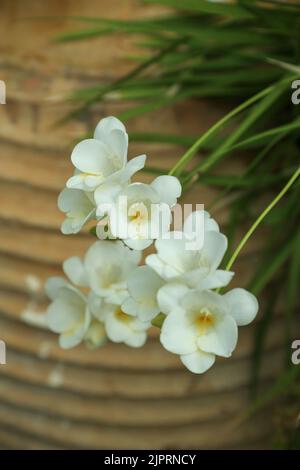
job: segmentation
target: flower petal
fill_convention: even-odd
[[[81,190],[76,189],[64,188],[59,195],[58,200],[58,208],[63,212],[70,212],[75,214],[78,213],[83,213],[88,214],[91,210],[95,208],[95,205],[85,192]]]
[[[252,294],[244,289],[239,288],[235,288],[228,292],[224,295],[224,299],[228,302],[229,306],[229,312],[231,316],[236,320],[237,325],[242,326],[247,325],[253,321],[257,314],[259,306],[256,297]]]
[[[131,297],[126,297],[122,304],[122,311],[127,314],[133,316],[137,316],[140,312],[141,308],[140,307],[140,303],[135,300],[135,299]]]
[[[207,264],[210,268],[210,270],[214,270],[218,268],[223,258],[228,246],[227,238],[224,234],[214,231],[209,231],[204,233],[204,244],[202,250],[201,249],[203,259],[207,262]]]
[[[128,141],[128,136],[125,127],[121,121],[114,117],[110,116],[99,121],[94,133],[94,138],[102,142],[110,149],[110,153],[119,158],[117,163],[116,161],[116,165],[121,168],[125,165],[127,159]]]
[[[194,238],[198,234],[200,230],[207,231],[215,231],[219,232],[219,227],[216,221],[212,218],[208,212],[203,210],[198,210],[200,211],[195,211],[190,214],[186,219],[184,223],[183,230],[185,234]]]
[[[87,192],[91,192],[103,182],[103,174],[92,175],[88,175],[85,173],[78,173],[69,178],[66,183],[66,187],[69,189],[77,189],[82,190]]]
[[[97,206],[97,210],[96,213],[98,217],[102,217],[104,215],[108,213],[113,209],[115,201],[118,195],[122,191],[122,187],[119,183],[113,182],[105,182],[96,189],[94,195]]]
[[[140,155],[129,160],[125,167],[120,173],[120,179],[121,183],[124,183],[130,180],[130,179],[135,173],[143,168],[145,164],[146,159],[146,155]]]
[[[190,287],[199,290],[204,290],[213,289],[226,286],[231,281],[234,274],[233,272],[222,270],[218,270],[211,272],[207,272],[207,269],[201,268],[194,270],[186,273],[181,276],[182,280],[186,282]]]
[[[131,334],[131,330],[129,324],[126,322],[121,321],[117,319],[114,314],[112,314],[107,316],[105,320],[105,327],[108,338],[112,341],[117,343],[126,341],[130,336]]]
[[[108,149],[105,144],[95,139],[86,139],[78,143],[76,146],[75,146],[71,155],[71,160],[74,166],[78,169],[84,173],[90,173],[93,175],[102,175],[104,179],[104,177],[112,173],[115,169],[109,157],[109,153]]]
[[[230,357],[237,344],[238,332],[236,323],[234,319],[229,315],[225,315],[217,319],[215,325],[209,329],[206,333],[198,337],[197,344],[199,348],[206,352],[218,355],[224,357]]]
[[[74,227],[73,219],[69,218],[67,218],[62,222],[61,226],[61,230],[62,234],[66,235],[78,233],[80,230],[81,226],[79,225],[76,227]]]
[[[161,343],[167,350],[176,354],[186,354],[194,352],[197,350],[196,337],[193,330],[190,326],[186,318],[185,313],[181,308],[177,308],[170,313],[166,318],[162,326],[160,338]]]
[[[136,331],[129,336],[126,341],[124,341],[128,346],[136,348],[142,347],[145,343],[147,338],[147,335],[145,331]]]
[[[178,276],[178,271],[174,268],[165,263],[157,254],[151,254],[146,257],[146,264],[156,271],[156,273],[162,277],[163,279],[168,280]]]
[[[157,256],[165,263],[170,271],[170,275],[173,271],[173,276],[182,274],[187,270],[191,269],[196,254],[191,251],[187,250],[185,245],[186,241],[183,232],[170,232],[168,235],[170,239],[158,239],[155,244],[157,252]],[[147,265],[148,263],[146,259]]]
[[[141,259],[141,252],[130,250],[120,241],[113,242],[105,240],[101,240],[94,243],[87,251],[84,261],[86,270],[88,275],[91,288],[97,294],[101,296],[109,296],[111,302],[118,302],[124,300],[124,292],[127,297],[129,295],[125,293],[126,282],[129,274],[139,263]]]
[[[157,292],[162,285],[163,281],[149,266],[140,266],[133,271],[129,276],[127,283],[127,286],[130,296],[122,305],[122,310],[126,313],[133,315],[137,315],[139,319],[145,321],[151,320],[160,312],[156,298]]]
[[[187,286],[183,284],[173,282],[166,284],[159,289],[157,295],[157,300],[161,311],[165,314],[169,314],[173,309],[177,308],[179,303],[181,299],[186,293],[189,290]]]
[[[66,280],[62,277],[54,276],[56,277],[52,277],[48,278],[45,284],[45,291],[47,295],[51,300],[55,300],[57,298],[60,288],[66,286],[67,284]]]
[[[80,331],[80,333],[72,334],[74,333],[68,332],[64,333],[60,335],[59,340],[59,344],[62,349],[69,349],[74,347],[80,344],[82,340],[84,335],[83,331]]]
[[[88,297],[88,307],[93,316],[99,320],[102,321],[104,320],[104,312],[105,310],[103,304],[103,299],[99,296],[98,296],[92,291],[90,291]]]
[[[97,125],[94,132],[94,138],[100,140],[104,142],[106,142],[107,135],[114,129],[118,129],[125,133],[126,133],[126,129],[123,123],[117,118],[113,116],[109,116],[100,120]]]
[[[97,348],[101,346],[106,343],[107,337],[105,332],[105,328],[103,323],[96,320],[93,320],[84,336],[84,341],[87,346],[92,349]]]
[[[63,269],[66,276],[70,279],[73,284],[84,287],[89,287],[88,278],[87,274],[85,270],[84,265],[82,261],[79,257],[74,256],[64,261],[63,265]]]
[[[128,140],[128,135],[119,129],[114,129],[107,135],[107,144],[112,150],[114,154],[117,158],[116,162],[116,166],[121,168],[125,165],[127,160]]]
[[[153,240],[143,239],[123,239],[124,243],[130,248],[134,250],[141,251],[145,249],[150,246],[153,242]]]
[[[214,364],[215,360],[215,355],[204,352],[198,349],[197,351],[190,354],[181,355],[180,358],[183,364],[192,372],[198,374],[204,373],[206,371]]]
[[[158,177],[151,183],[151,187],[155,189],[158,193],[160,197],[161,202],[163,202],[167,204],[171,207],[176,204],[177,200],[181,195],[182,189],[181,185],[177,177],[167,175],[163,175]]]
[[[79,303],[77,306],[75,297],[72,304],[68,302],[61,298],[58,298],[49,305],[46,315],[46,320],[48,325],[51,330],[57,333],[61,333],[72,328],[73,325],[80,321],[82,311],[82,307]]]

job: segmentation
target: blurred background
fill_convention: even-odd
[[[297,423],[299,412],[299,374],[284,365],[290,362],[291,349],[286,334],[287,289],[279,292],[278,286],[288,275],[287,259],[276,247],[286,246],[282,240],[273,245],[272,232],[296,233],[297,218],[289,228],[279,217],[269,225],[263,225],[246,246],[234,267],[237,285],[247,288],[252,281],[253,291],[257,293],[261,307],[255,324],[241,329],[237,349],[230,360],[218,359],[216,365],[201,377],[185,371],[177,357],[162,350],[154,329],[145,347],[139,350],[112,343],[96,351],[90,351],[83,346],[67,351],[59,349],[56,336],[45,329],[43,317],[47,304],[42,285],[48,276],[60,274],[62,261],[71,255],[82,255],[93,240],[87,229],[76,236],[63,236],[59,229],[63,218],[56,205],[58,194],[72,170],[69,156],[75,141],[91,132],[98,121],[108,115],[123,115],[132,141],[129,148],[129,157],[147,152],[150,169],[143,173],[144,182],[150,180],[157,169],[167,172],[191,143],[234,106],[268,84],[268,80],[282,79],[281,68],[259,74],[261,82],[253,84],[249,67],[247,74],[249,81],[238,89],[234,82],[235,95],[226,88],[225,82],[212,91],[205,85],[164,106],[151,106],[155,98],[176,96],[172,75],[184,58],[174,56],[167,74],[167,90],[160,84],[151,92],[148,82],[125,90],[107,90],[107,86],[125,76],[136,67],[136,61],[144,60],[140,48],[143,38],[137,39],[133,33],[144,33],[141,29],[127,27],[130,21],[145,21],[169,13],[168,5],[144,4],[134,0],[68,0],[63,2],[55,0],[0,0],[0,79],[5,81],[7,90],[6,105],[0,105],[0,339],[6,342],[8,364],[0,365],[0,447],[4,449],[95,448],[113,449],[256,448],[296,448],[299,442]],[[183,202],[204,203],[207,208],[215,201],[212,212],[225,232],[232,229],[234,192],[223,193],[247,168],[250,156],[242,149],[231,158],[218,165],[218,178],[213,174],[188,189]],[[271,199],[274,188],[254,174],[248,186],[260,200],[253,199],[255,210],[259,212]],[[238,186],[241,217],[235,217],[239,224],[234,232],[233,246],[249,228],[253,215],[244,199],[246,192]],[[126,22],[105,27],[109,35],[98,34],[84,17],[102,17]],[[185,29],[193,30],[194,12],[174,32],[182,35],[180,44],[194,46]],[[163,43],[160,34],[165,26],[159,24],[159,30],[150,32],[151,46],[157,55]],[[78,105],[71,92],[76,92],[85,105],[69,121],[56,124]],[[273,169],[263,168],[262,174],[281,174],[281,152]],[[135,99],[147,104],[147,109],[129,114]],[[294,314],[291,339],[299,338],[299,318]],[[63,35],[76,29],[89,31],[71,41]],[[205,72],[219,76],[219,68],[214,72],[195,69],[197,80]],[[294,208],[299,206],[299,186],[292,202]],[[299,278],[293,275],[294,289],[298,298]],[[279,268],[283,269],[273,282],[269,274]],[[253,284],[253,274],[258,271],[263,275]],[[234,38],[230,37],[224,47],[231,48]],[[281,256],[276,266],[272,268],[277,252]],[[286,173],[275,183],[283,186]],[[267,245],[273,257],[265,259]],[[218,26],[211,24],[210,38]],[[81,24],[69,17],[81,17]],[[188,72],[188,61],[182,69]],[[154,70],[153,83],[158,76]]]

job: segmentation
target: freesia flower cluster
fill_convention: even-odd
[[[235,288],[222,295],[215,290],[228,285],[234,274],[219,268],[227,248],[227,237],[220,232],[218,224],[204,211],[194,211],[187,217],[181,230],[171,231],[172,209],[181,193],[180,181],[174,176],[159,176],[151,184],[131,183],[130,178],[145,165],[146,156],[142,155],[127,161],[128,137],[124,125],[113,116],[100,120],[96,128],[93,139],[86,139],[75,146],[70,159],[76,169],[58,198],[58,206],[66,215],[61,229],[64,234],[77,233],[85,223],[93,219],[98,222],[96,232],[99,240],[93,243],[83,258],[73,257],[64,262],[63,267],[66,278],[54,277],[46,282],[46,291],[51,301],[47,313],[47,321],[50,329],[59,334],[59,342],[62,348],[71,348],[82,342],[96,349],[108,340],[134,347],[142,347],[147,338],[147,332],[152,325],[161,326],[160,341],[165,349],[179,356],[182,362],[192,373],[203,373],[214,364],[216,356],[229,357],[237,346],[238,326],[247,325],[255,318],[258,310],[257,299],[244,289]],[[147,256],[144,265],[140,265],[143,250],[154,242],[156,252]],[[193,249],[188,249],[189,245],[197,239],[200,230],[203,236],[203,243],[193,245]]]

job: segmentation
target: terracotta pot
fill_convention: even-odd
[[[249,404],[248,398],[254,325],[240,329],[239,345],[231,360],[218,360],[214,368],[202,376],[193,375],[183,369],[177,357],[162,350],[154,330],[146,346],[139,351],[112,343],[94,352],[81,347],[65,352],[57,346],[57,337],[43,328],[42,317],[47,303],[43,293],[43,283],[48,276],[60,273],[62,261],[69,256],[82,254],[93,240],[86,232],[74,237],[61,236],[59,229],[62,217],[56,206],[57,195],[71,171],[69,156],[73,139],[91,130],[95,122],[102,117],[119,112],[121,104],[110,103],[96,107],[81,119],[59,128],[52,128],[52,123],[66,112],[65,94],[76,88],[118,77],[132,65],[124,58],[134,47],[129,39],[120,37],[59,45],[49,44],[55,34],[79,26],[63,19],[55,22],[23,19],[29,16],[87,15],[121,17],[151,15],[157,7],[139,7],[131,0],[120,3],[116,0],[52,2],[19,1],[11,2],[7,0],[0,4],[0,37],[1,51],[0,78],[7,83],[7,105],[0,105],[0,202],[0,333],[7,346],[7,365],[1,366],[0,403],[0,447],[36,449],[57,448],[246,448],[267,446],[271,421],[260,415],[238,427],[234,426],[236,418]],[[129,122],[128,130],[155,130],[173,133],[201,134],[223,111],[207,102],[190,102]],[[280,315],[278,315],[268,339],[261,379],[262,386],[274,378],[280,366],[282,336]],[[237,267],[237,284],[244,287],[259,255],[261,237],[246,247]],[[152,146],[147,148],[150,164],[168,169],[181,154],[182,148]],[[216,192],[210,188],[198,186],[184,198],[186,202],[208,203]],[[130,157],[146,150],[144,146],[131,145]],[[225,228],[226,212],[220,211],[216,215]]]

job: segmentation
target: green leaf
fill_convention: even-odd
[[[253,294],[258,295],[266,285],[272,277],[284,263],[290,255],[291,251],[291,245],[287,243],[281,246],[276,252],[271,254],[269,258],[259,266],[259,268],[253,277],[253,279],[248,286],[248,290],[250,290]]]
[[[265,392],[261,394],[239,418],[239,422],[247,419],[262,408],[269,404],[277,398],[283,395],[288,393],[300,375],[300,367],[296,366],[291,366],[286,372],[282,373],[272,386]]]
[[[274,198],[260,214],[256,219],[244,236],[240,242],[235,250],[226,266],[226,270],[230,270],[233,264],[237,258],[239,254],[245,245],[256,230],[257,228],[262,222],[269,213],[279,202],[284,196],[296,181],[300,174],[300,166],[297,166],[296,170],[288,181],[278,194]]]
[[[187,151],[174,166],[171,170],[169,174],[178,176],[182,171],[183,169],[195,154],[208,139],[218,131],[226,124],[243,111],[251,106],[256,102],[273,92],[273,91],[277,84],[275,84],[266,88],[250,98],[240,105],[228,113],[218,121],[203,134]],[[201,171],[205,171],[207,169],[205,164],[201,167]]]
[[[146,69],[153,65],[157,63],[167,54],[175,48],[179,46],[184,40],[184,38],[180,38],[170,42],[166,48],[160,51],[152,56],[147,60],[134,69],[124,76],[100,90],[98,94],[87,100],[86,100],[82,106],[68,114],[61,120],[57,123],[59,124],[63,123],[76,116],[84,111],[90,106],[98,100],[101,100],[105,94],[114,90],[120,85],[131,80],[137,76]]]
[[[292,249],[288,273],[287,280],[287,307],[285,310],[285,322],[286,344],[286,348],[289,352],[289,347],[291,343],[293,314],[295,310],[297,305],[299,289],[300,281],[300,229],[297,235],[293,241],[292,245]],[[286,359],[287,363],[289,363],[290,358],[288,352]]]
[[[261,369],[261,365],[263,356],[263,350],[267,334],[270,328],[279,292],[279,288],[276,288],[273,295],[269,298],[262,317],[261,321],[257,324],[255,332],[254,343],[254,347],[252,363],[252,373],[251,384],[252,394],[255,396],[257,392],[257,388],[259,380],[259,374]]]
[[[255,124],[260,116],[268,110],[281,95],[287,86],[287,82],[285,80],[283,83],[279,82],[269,93],[250,110],[246,118],[241,123],[218,148],[205,159],[190,172],[191,178],[195,173],[206,171],[211,168],[222,158],[228,153],[228,149],[232,148],[233,144],[254,124]]]
[[[157,3],[161,5],[183,10],[189,10],[201,13],[217,15],[222,15],[236,18],[241,19],[248,18],[252,16],[248,11],[237,5],[225,5],[221,3],[216,2],[216,3],[203,0],[142,0],[146,3]]]
[[[178,145],[188,147],[194,142],[195,138],[190,136],[185,136],[170,134],[155,133],[139,132],[132,132],[134,133],[129,133],[129,137],[131,141],[139,142],[154,143],[162,143]]]

